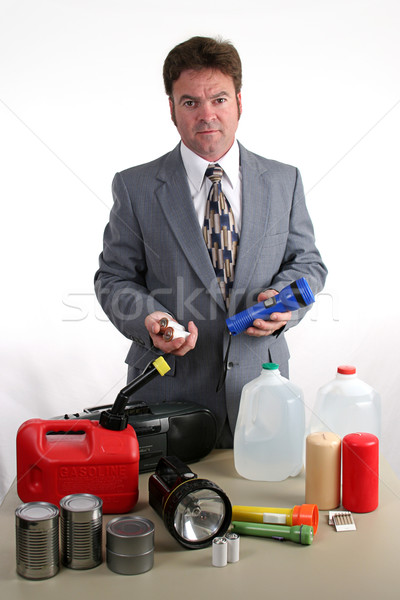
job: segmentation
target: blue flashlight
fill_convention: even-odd
[[[226,323],[231,334],[235,335],[244,331],[253,324],[254,320],[258,318],[266,320],[272,312],[280,312],[293,311],[311,304],[315,301],[314,295],[305,278],[300,278],[282,289],[280,293],[264,301],[262,301],[247,309],[233,316],[226,319]]]

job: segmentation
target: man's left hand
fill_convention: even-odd
[[[257,319],[253,322],[253,325],[246,330],[247,334],[254,337],[259,337],[268,336],[274,333],[286,325],[291,318],[292,314],[291,311],[281,313],[281,312],[270,313],[269,320]],[[269,289],[259,294],[257,300],[259,302],[270,298],[278,294],[277,290]]]

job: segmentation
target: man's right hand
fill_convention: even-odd
[[[175,322],[169,315],[160,311],[155,311],[147,316],[145,320],[145,325],[153,342],[154,346],[163,352],[179,356],[182,356],[194,348],[196,344],[198,336],[198,330],[193,321],[189,321],[187,329],[190,334],[186,339],[182,338],[178,338],[174,339],[169,342],[165,341],[160,333],[159,319],[166,317],[170,321]]]

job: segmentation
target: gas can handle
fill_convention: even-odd
[[[74,435],[85,434],[90,440],[94,433],[94,428],[99,424],[90,420],[73,420],[67,421],[59,419],[57,420],[48,420],[34,419],[26,422],[26,426],[32,426],[37,434],[37,441],[39,445],[50,443],[49,436],[54,435]]]

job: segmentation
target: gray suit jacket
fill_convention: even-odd
[[[157,378],[142,388],[132,399],[150,402],[181,400],[193,400],[213,410],[221,429],[227,414],[233,433],[236,421],[242,386],[259,375],[262,363],[271,361],[280,364],[282,374],[287,375],[288,348],[283,334],[276,337],[252,338],[244,334],[233,336],[225,385],[218,393],[216,387],[221,373],[228,336],[225,320],[228,316],[204,242],[192,201],[178,145],[173,151],[150,163],[128,169],[116,175],[113,182],[114,205],[104,235],[104,246],[95,280],[96,294],[105,312],[117,328],[133,342],[126,360],[131,378],[139,374],[154,356],[150,338],[144,325],[145,316],[155,310],[167,311],[184,325],[193,319],[199,330],[199,338],[195,349],[183,357],[165,356],[172,369],[166,376]],[[262,158],[239,145],[242,176],[242,224],[235,278],[229,314],[233,314],[254,304],[259,292],[267,288],[280,289],[304,275],[315,294],[322,289],[326,276],[326,270],[314,242],[313,227],[306,208],[300,173],[294,167]],[[306,313],[303,308],[286,327],[295,325]]]

